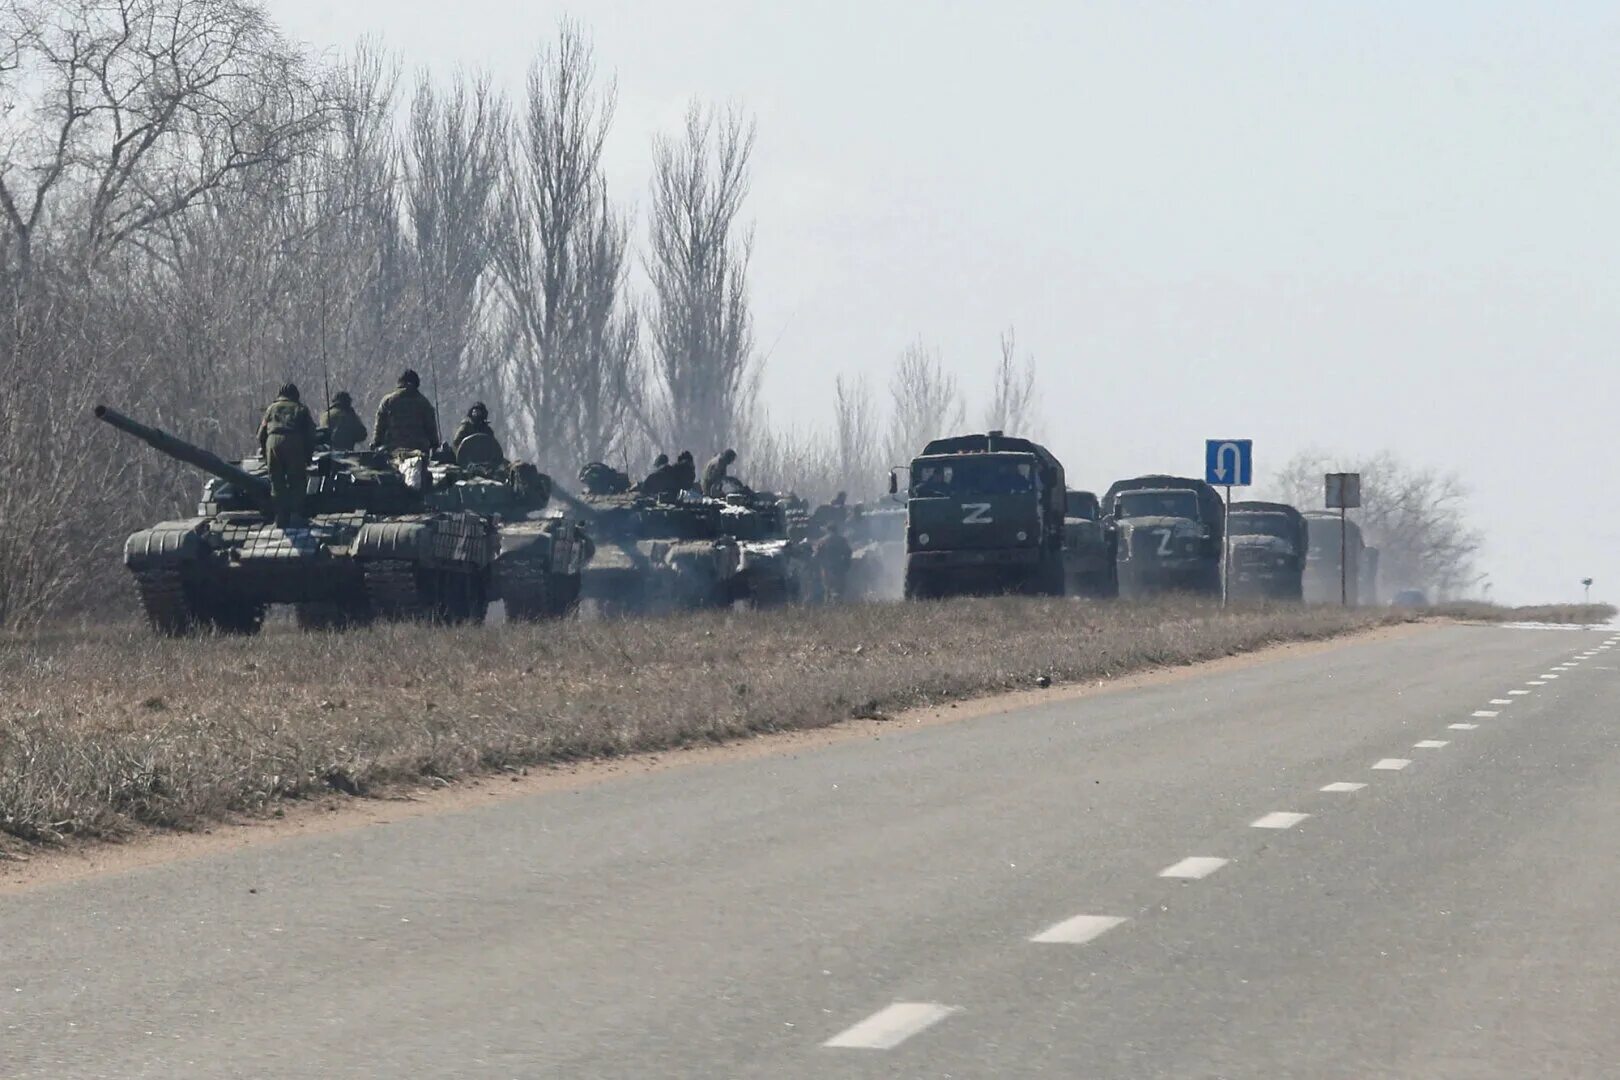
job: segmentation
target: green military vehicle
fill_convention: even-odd
[[[1309,541],[1303,586],[1304,597],[1307,602],[1357,605],[1360,601],[1364,543],[1360,527],[1355,521],[1341,518],[1339,512],[1331,510],[1307,511],[1304,515],[1309,525]]]
[[[737,543],[740,566],[732,587],[733,599],[746,600],[754,607],[767,607],[803,601],[811,591],[812,563],[810,546],[804,534],[808,526],[807,506],[794,496],[752,491],[735,478],[727,477],[723,483],[724,495],[719,499],[688,499],[688,503],[702,512],[718,514],[717,530]]]
[[[123,554],[151,626],[161,634],[180,635],[209,630],[257,633],[271,604],[295,604],[300,626],[320,628],[382,620],[428,619],[446,621],[482,620],[487,606],[489,569],[500,547],[491,519],[465,509],[437,509],[428,502],[424,469],[408,479],[388,454],[368,451],[316,453],[307,473],[306,521],[285,528],[274,524],[267,469],[257,458],[230,463],[209,452],[98,404],[94,416],[166,454],[210,474],[195,517],[156,524],[129,537]]]
[[[1201,480],[1164,475],[1150,475],[1115,482],[1105,495],[1102,507],[1105,520],[1111,521],[1116,533],[1115,552],[1119,595],[1124,598],[1142,598],[1176,591],[1218,597],[1222,594],[1223,500],[1213,487]]]
[[[432,461],[428,467],[432,483],[427,494],[429,504],[439,509],[471,511],[493,520],[500,546],[489,577],[488,599],[501,601],[508,619],[523,621],[561,617],[572,611],[580,598],[583,572],[595,549],[579,518],[553,498],[553,481],[530,463],[506,461],[492,436],[477,434],[465,438],[457,449],[454,461]]]
[[[1117,595],[1116,560],[1114,549],[1114,530],[1103,518],[1100,501],[1094,492],[1069,490],[1066,497],[1063,558],[1067,593],[1071,595],[1103,598]]]
[[[1064,522],[1066,494],[1062,464],[1042,445],[998,431],[932,440],[909,466],[906,545],[905,594],[908,599],[1015,591],[1051,595],[1064,594]],[[898,489],[897,477],[891,472],[891,492]]]
[[[1303,599],[1303,579],[1309,540],[1307,519],[1295,508],[1282,502],[1242,501],[1231,504],[1228,525],[1231,558],[1230,575],[1230,593],[1233,598],[1299,600]]]
[[[606,616],[729,606],[740,589],[741,554],[737,540],[721,528],[719,509],[726,504],[685,493],[667,493],[655,497],[628,491],[585,495],[580,503],[595,551],[582,576],[582,595]]]

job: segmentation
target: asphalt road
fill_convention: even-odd
[[[1611,632],[1448,627],[1134,689],[801,751],[634,776],[574,790],[0,896],[0,1077],[253,1077],[1606,1077],[1620,1071],[1620,636]]]

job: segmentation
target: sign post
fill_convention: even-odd
[[[1325,508],[1340,510],[1341,534],[1341,604],[1348,607],[1347,566],[1347,522],[1346,511],[1351,508],[1357,508],[1361,506],[1360,473],[1331,473],[1325,475]]]
[[[1249,486],[1252,482],[1252,439],[1211,439],[1206,441],[1206,483],[1225,488],[1223,519],[1222,596],[1223,607],[1228,603],[1230,592],[1230,567],[1231,551],[1230,528],[1230,513],[1233,486]]]

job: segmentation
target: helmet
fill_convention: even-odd
[[[677,462],[690,462],[694,460],[691,451],[687,450],[682,450],[677,457]]]
[[[283,385],[278,392],[278,397],[295,402],[300,401],[300,392],[296,384],[290,382]]]
[[[728,463],[735,461],[737,457],[737,453],[734,449],[728,448],[722,452],[721,458]]]
[[[470,419],[481,421],[487,420],[489,413],[487,406],[482,402],[475,402],[469,409],[467,414]]]
[[[400,386],[416,388],[420,386],[420,378],[416,372],[412,369],[405,369],[399,377],[398,382]]]
[[[653,463],[654,468],[661,468],[669,464],[669,459],[667,453],[659,453],[656,457]]]
[[[332,396],[331,405],[338,407],[350,407],[352,404],[352,398],[348,391],[340,391]]]

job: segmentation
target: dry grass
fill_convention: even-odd
[[[1533,622],[1580,625],[1606,624],[1620,614],[1612,604],[1576,604],[1503,607],[1477,602],[1456,602],[1423,609],[1425,614],[1463,620],[1497,622]]]
[[[276,628],[258,639],[158,640],[136,627],[0,638],[0,832],[42,841],[69,835],[111,836],[137,826],[183,827],[317,791],[365,792],[390,783],[729,739],[754,733],[818,726],[920,704],[1032,686],[1037,677],[1074,681],[1225,656],[1281,641],[1320,638],[1409,616],[1323,607],[1217,608],[1187,604],[1088,606],[1074,602],[1010,598],[767,612],[734,612],[682,618],[445,629],[399,626],[346,634],[307,635]]]

